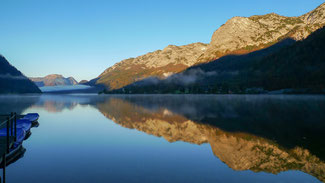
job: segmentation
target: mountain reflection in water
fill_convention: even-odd
[[[182,141],[194,144],[209,143],[215,156],[235,170],[247,170],[268,172],[276,174],[283,171],[294,170],[302,171],[314,176],[320,180],[325,182],[325,144],[324,140],[325,122],[325,97],[319,96],[246,96],[228,95],[224,96],[192,95],[166,95],[158,96],[150,95],[128,96],[61,96],[41,96],[38,102],[33,103],[32,108],[42,107],[51,112],[60,112],[65,109],[72,110],[75,105],[89,105],[99,110],[102,114],[116,123],[124,127],[144,132],[151,135],[165,138],[168,142]]]

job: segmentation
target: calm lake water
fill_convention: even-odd
[[[15,111],[21,113],[38,112],[40,116],[38,128],[33,128],[31,137],[22,144],[26,150],[22,158],[7,167],[7,183],[69,183],[76,182],[80,183],[125,182],[182,182],[186,183],[213,182],[317,182],[325,181],[325,96],[306,96],[220,95],[216,96],[194,95],[168,95],[108,96],[86,95],[60,95],[20,96],[0,96],[0,113]]]

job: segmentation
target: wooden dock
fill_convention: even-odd
[[[4,154],[7,154],[7,141],[6,137],[0,136],[0,162],[2,162],[2,158]],[[15,141],[15,138],[13,137],[9,137],[9,149],[12,148],[13,145]]]
[[[0,115],[0,167],[3,171],[3,175],[0,178],[0,183],[6,183],[6,167],[12,163],[16,162],[19,159],[24,156],[26,150],[23,146],[23,141],[27,139],[31,133],[30,130],[33,127],[37,127],[38,123],[39,115],[36,113],[29,113],[25,115],[18,115],[15,113],[9,113],[11,114]]]
[[[0,177],[0,183],[5,183],[6,181],[6,176],[5,178],[6,173],[7,157],[10,156],[10,149],[15,146],[14,145],[17,139],[17,115],[16,113],[12,113],[8,115],[0,115],[0,157],[1,167],[3,170],[3,175],[1,179]]]

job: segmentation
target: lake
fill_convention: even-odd
[[[23,157],[7,167],[7,183],[67,183],[76,182],[80,183],[125,182],[182,182],[186,183],[213,182],[242,182],[246,183],[259,182],[318,182],[325,181],[325,96],[285,95],[133,95],[127,96],[119,95],[101,96],[99,95],[7,95],[0,96],[0,113],[16,112],[21,113],[40,113],[39,128],[32,128],[32,135],[22,144],[26,151]]]

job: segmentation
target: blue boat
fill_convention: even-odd
[[[18,119],[17,122],[17,128],[20,128],[26,131],[26,132],[30,131],[30,130],[32,126],[32,122],[26,119]]]
[[[25,140],[28,139],[31,134],[31,131],[30,130],[32,126],[32,122],[28,120],[24,119],[18,119],[17,122],[17,129],[22,129],[26,132],[24,140],[25,138]]]
[[[24,119],[28,120],[32,122],[36,122],[39,118],[39,114],[37,113],[29,113],[25,115],[22,119]]]
[[[39,126],[38,125],[39,114],[35,113],[29,113],[26,115],[18,115],[11,113],[11,115],[0,115],[8,119],[1,123],[0,134],[0,150],[1,154],[0,159],[0,168],[6,169],[5,167],[21,158],[24,154],[26,150],[22,145],[24,140],[26,140],[31,134],[31,128]]]

